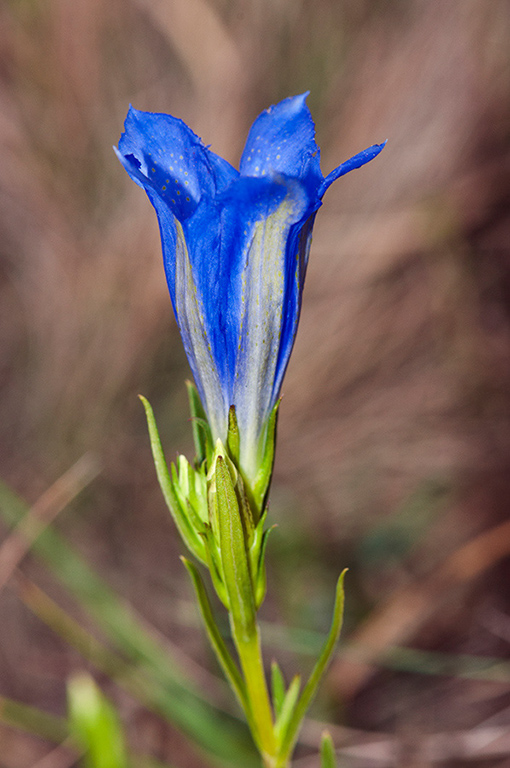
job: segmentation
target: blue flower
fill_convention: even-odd
[[[253,481],[259,468],[261,446],[269,416],[277,400],[296,335],[314,218],[327,188],[339,177],[376,157],[384,145],[374,145],[348,160],[324,178],[320,169],[320,151],[316,143],[314,124],[303,94],[283,101],[263,112],[251,127],[238,171],[207,148],[183,121],[168,115],[144,112],[130,108],[116,154],[133,180],[144,188],[158,214],[165,268],[172,302],[190,366],[215,438],[226,439],[229,407],[235,405],[240,437],[240,464],[247,479]]]

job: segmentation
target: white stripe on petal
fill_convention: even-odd
[[[272,406],[273,388],[280,348],[286,277],[286,254],[290,229],[301,217],[308,203],[300,184],[293,184],[288,194],[275,212],[255,224],[252,238],[246,251],[242,283],[242,297],[240,332],[235,375],[233,386],[233,399],[240,431],[241,451],[240,464],[248,479],[253,481],[259,465],[260,437]],[[298,261],[292,265],[293,273],[287,279],[293,281],[298,279]]]
[[[228,412],[229,405],[224,400],[222,387],[206,330],[202,302],[197,290],[182,227],[179,221],[175,219],[176,233],[175,292],[175,309],[186,353],[214,436],[226,439]]]

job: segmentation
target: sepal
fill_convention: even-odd
[[[211,471],[209,494],[210,512],[217,526],[220,553],[225,587],[228,597],[234,633],[245,642],[252,639],[256,633],[255,604],[246,543],[246,539],[241,510],[235,486],[237,478],[232,475],[232,465],[218,441]]]
[[[278,526],[274,525],[264,531],[264,526],[267,515],[267,509],[266,509],[255,527],[253,539],[249,551],[250,565],[254,587],[254,592],[256,609],[258,610],[264,599],[266,591],[266,582],[265,553],[269,534]]]
[[[195,467],[198,469],[205,461],[209,463],[212,457],[213,449],[213,444],[210,427],[196,387],[191,381],[187,380],[186,383],[191,417],[193,438],[196,452],[195,461]]]
[[[195,470],[183,455],[179,455],[177,459],[177,467],[172,461],[170,469],[173,487],[182,509],[186,511],[192,526],[198,534],[202,535],[208,519],[207,498],[207,487],[205,475],[201,470]]]
[[[274,406],[270,414],[265,432],[263,435],[263,443],[261,447],[261,453],[262,457],[256,477],[251,490],[256,507],[260,512],[264,507],[270,485],[274,463],[277,423],[279,407],[281,401],[281,397]]]
[[[232,459],[239,466],[240,448],[240,438],[235,406],[231,405],[229,409],[228,419],[227,448]]]
[[[206,564],[209,571],[214,588],[219,598],[227,610],[230,610],[230,604],[228,594],[226,589],[221,558],[221,553],[219,547],[219,543],[215,538],[211,526],[208,525],[204,534],[206,560]]]

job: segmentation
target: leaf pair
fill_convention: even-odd
[[[299,733],[305,714],[315,695],[319,684],[330,661],[340,634],[343,616],[344,598],[344,571],[338,579],[333,616],[331,627],[321,653],[308,681],[300,696],[300,675],[294,676],[287,690],[283,676],[277,663],[273,661],[272,668],[272,690],[273,706],[275,713],[275,734],[279,749],[279,756],[283,764],[290,757]],[[335,768],[333,745],[329,736],[324,736],[321,749],[321,768]]]

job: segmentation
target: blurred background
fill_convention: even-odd
[[[92,592],[74,595],[57,571],[67,560],[54,549],[45,561],[12,531],[14,507],[57,533],[120,598],[120,605],[172,654],[174,668],[206,692],[211,705],[236,714],[201,630],[186,574],[177,556],[182,550],[156,483],[138,392],[152,400],[168,456],[192,452],[184,380],[189,374],[165,285],[156,217],[144,193],[129,180],[111,149],[120,136],[127,106],[170,113],[185,120],[218,153],[237,165],[249,126],[263,107],[308,89],[325,174],[356,152],[387,138],[389,143],[379,158],[333,185],[317,218],[299,333],[284,387],[270,516],[280,524],[269,544],[269,594],[262,613],[267,656],[277,655],[287,675],[309,668],[329,622],[335,579],[349,565],[347,611],[343,642],[303,734],[296,766],[314,766],[321,721],[329,722],[344,768],[510,766],[510,117],[510,1],[504,0],[3,0],[0,10],[0,476],[5,484],[0,499],[0,695],[0,767],[65,768],[78,759],[50,726],[66,711],[66,679],[78,670],[90,670],[119,711],[134,750],[180,768],[205,768],[213,764],[206,750],[191,747],[184,728],[121,685],[113,661],[100,665],[94,643],[113,652],[115,644],[85,605]],[[86,579],[76,565],[66,575],[83,591]],[[15,721],[12,701],[31,707]]]

